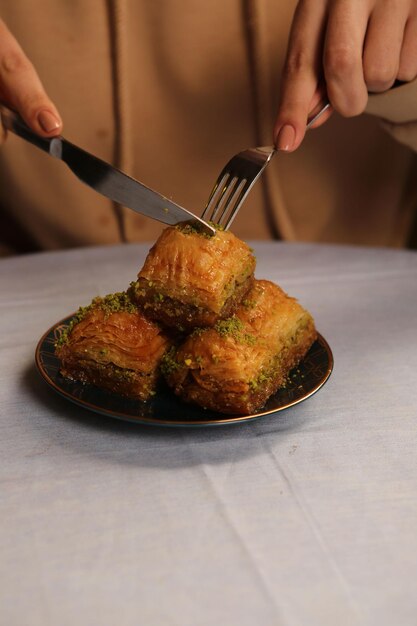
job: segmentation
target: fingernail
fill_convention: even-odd
[[[278,149],[284,151],[289,151],[293,147],[295,139],[295,130],[292,126],[288,125],[284,125],[281,129],[278,135],[276,144]]]
[[[59,128],[60,128],[61,124],[60,120],[53,114],[49,111],[44,110],[39,113],[37,117],[38,122],[44,132],[49,133]]]

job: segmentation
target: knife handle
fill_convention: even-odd
[[[55,143],[54,140],[60,139],[56,137],[52,138],[45,138],[38,135],[28,127],[19,114],[12,110],[2,102],[0,102],[0,115],[3,126],[5,129],[15,134],[51,155],[56,156],[54,153],[53,147]]]

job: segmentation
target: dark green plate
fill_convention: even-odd
[[[162,383],[156,394],[150,401],[144,402],[123,397],[88,384],[69,380],[63,377],[59,372],[60,363],[54,353],[54,344],[63,327],[69,323],[72,315],[56,324],[45,333],[37,345],[35,358],[37,367],[42,377],[56,392],[77,405],[108,417],[144,424],[167,426],[207,426],[231,424],[258,418],[286,409],[308,398],[320,389],[329,378],[333,367],[333,358],[331,350],[325,339],[320,335],[302,362],[291,372],[287,386],[277,391],[267,402],[263,408],[252,414],[231,416],[187,404],[181,401]]]

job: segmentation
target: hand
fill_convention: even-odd
[[[333,109],[345,117],[356,116],[363,112],[366,106],[369,92],[382,92],[390,89],[396,80],[408,82],[417,77],[417,0],[299,0],[293,20],[283,74],[280,103],[274,131],[275,144],[282,150],[293,151],[298,147],[304,138],[307,116],[319,100],[327,96]],[[320,126],[331,116],[331,112],[323,115],[314,126]]]
[[[36,70],[2,20],[0,20],[0,100],[18,112],[30,128],[40,135],[47,137],[58,135],[62,129],[62,122],[57,110],[45,92]]]

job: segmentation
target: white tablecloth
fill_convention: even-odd
[[[412,252],[317,245],[256,243],[257,277],[275,280],[314,314],[318,329],[332,346],[336,369],[327,384],[309,400],[278,414],[242,424],[212,428],[160,428],[135,425],[96,415],[67,402],[48,388],[33,366],[36,341],[52,324],[95,296],[124,289],[134,279],[149,246],[119,246],[26,256],[0,261],[1,326],[0,345],[0,623],[6,626],[141,626],[357,626],[416,626],[417,613],[417,254]]]

